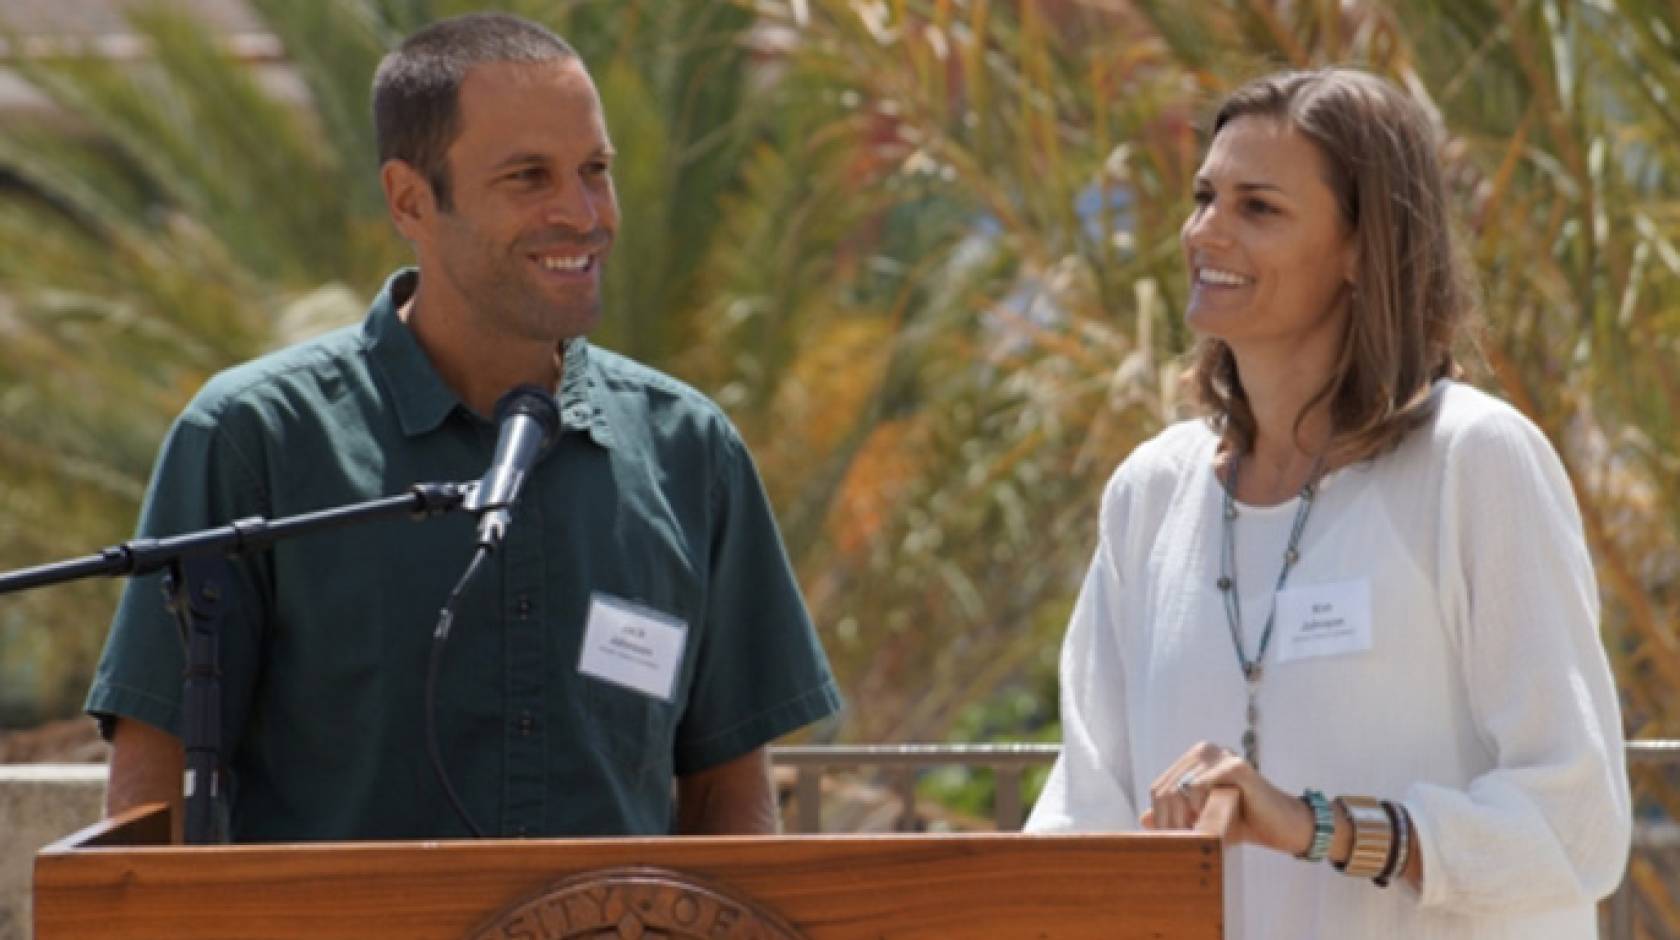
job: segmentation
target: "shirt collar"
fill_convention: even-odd
[[[371,362],[387,384],[400,427],[406,437],[417,437],[437,429],[455,408],[470,413],[455,392],[443,381],[424,350],[397,313],[418,286],[419,271],[404,267],[389,278],[374,301],[363,328]],[[591,363],[588,342],[580,336],[565,343],[562,361],[563,373],[557,396],[563,431],[585,431],[598,446],[611,447],[613,436]]]
[[[592,366],[589,343],[580,335],[565,342],[562,358],[561,379],[557,395],[563,430],[586,432],[597,445],[608,448],[612,447],[614,439],[605,408],[601,408],[601,395]]]
[[[364,333],[371,362],[386,384],[404,436],[415,437],[435,430],[461,402],[455,392],[444,383],[420,344],[398,315],[398,310],[409,300],[418,284],[418,270],[407,267],[390,276],[374,301],[364,325]]]

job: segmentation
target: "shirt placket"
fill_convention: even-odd
[[[511,837],[534,835],[544,832],[546,783],[545,762],[545,658],[544,625],[550,605],[543,593],[543,523],[538,499],[522,500],[515,511],[515,520],[499,552],[503,568],[502,618],[505,625],[505,734],[504,793],[501,832]]]

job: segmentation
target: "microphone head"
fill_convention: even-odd
[[[504,394],[495,407],[495,419],[499,429],[495,451],[490,467],[480,481],[471,487],[462,504],[465,510],[478,513],[508,507],[515,501],[527,473],[539,458],[559,437],[561,424],[558,406],[551,392],[533,385],[519,385]]]
[[[534,385],[522,384],[512,388],[499,399],[495,407],[494,419],[497,425],[502,425],[515,415],[525,415],[535,419],[542,432],[541,448],[546,450],[559,435],[561,423],[559,410],[552,392]]]

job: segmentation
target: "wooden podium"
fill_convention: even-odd
[[[410,940],[558,940],[562,938],[760,938],[764,940],[872,938],[1216,938],[1222,936],[1225,839],[1236,810],[1235,792],[1215,793],[1197,831],[1111,835],[820,835],[708,838],[510,840],[197,846],[167,846],[168,816],[163,805],[144,807],[81,831],[39,851],[34,872],[34,915],[36,940],[110,936],[188,940],[391,938]]]

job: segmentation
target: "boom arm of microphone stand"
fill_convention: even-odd
[[[417,483],[405,494],[273,520],[257,517],[242,519],[225,526],[160,538],[138,538],[102,549],[96,554],[0,574],[0,595],[98,576],[137,576],[165,569],[176,558],[200,555],[238,556],[297,535],[404,513],[421,520],[461,509],[468,496],[476,490],[477,483]]]

